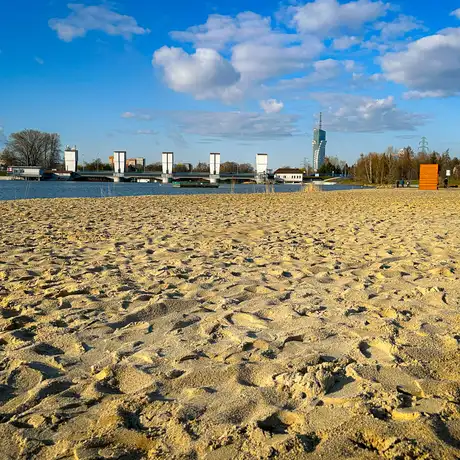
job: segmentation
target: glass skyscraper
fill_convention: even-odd
[[[320,114],[320,118],[319,127],[314,129],[313,136],[313,168],[316,173],[324,163],[326,154],[326,146],[327,142],[326,137],[326,131],[322,129],[322,114]]]

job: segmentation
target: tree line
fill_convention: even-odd
[[[346,161],[341,160],[335,156],[333,157],[326,157],[324,162],[322,166],[316,171],[321,175],[348,175],[350,168]]]
[[[251,164],[247,163],[225,162],[220,164],[220,173],[254,173],[254,168]],[[173,168],[174,172],[188,172],[209,173],[209,164],[204,162],[200,162],[195,165],[186,164],[180,163],[175,164]],[[156,162],[145,166],[145,171],[154,172],[158,172],[162,171],[162,162]]]
[[[419,179],[420,164],[439,164],[439,173],[441,177],[446,177],[446,171],[451,170],[451,176],[455,179],[460,179],[460,160],[455,157],[451,158],[448,150],[442,153],[434,151],[430,153],[422,152],[415,153],[411,147],[407,147],[398,152],[393,147],[389,147],[385,152],[381,153],[373,152],[366,155],[362,154],[351,170],[352,177],[357,181],[364,182],[370,184],[392,184],[401,179],[410,181]]]

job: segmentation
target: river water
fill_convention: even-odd
[[[94,182],[80,182],[30,181],[8,181],[0,180],[0,200],[10,200],[44,198],[93,198],[127,196],[160,195],[218,194],[233,193],[266,193],[266,185],[246,184],[239,184],[232,186],[228,184],[221,184],[218,189],[206,188],[174,188],[171,184],[149,183],[130,183]],[[274,186],[275,193],[288,192],[293,192],[301,190],[301,186],[297,184],[280,184]],[[323,186],[323,190],[327,191],[338,190],[347,190],[360,187],[336,185],[332,186]]]

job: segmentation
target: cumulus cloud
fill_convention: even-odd
[[[294,6],[289,9],[293,16],[292,22],[301,33],[312,33],[319,36],[331,37],[343,30],[356,30],[365,24],[373,21],[385,15],[390,5],[381,1],[363,0],[352,1],[347,3],[340,3],[336,0],[316,0],[301,6]]]
[[[451,11],[453,12],[449,15],[454,16],[459,19],[460,19],[460,8],[457,9],[453,11]]]
[[[178,92],[182,92],[192,94],[198,99],[204,99],[216,97],[230,98],[234,90],[232,88],[240,79],[240,74],[229,61],[225,59],[216,51],[212,49],[200,48],[193,54],[189,54],[180,48],[168,47],[164,46],[155,52],[153,58],[153,64],[162,68],[164,73],[165,80],[169,87]]]
[[[291,74],[307,68],[312,59],[318,56],[324,48],[322,41],[315,36],[301,36],[295,32],[286,32],[274,29],[270,19],[251,12],[243,12],[234,17],[218,15],[211,15],[205,24],[191,27],[184,31],[177,31],[170,33],[174,39],[192,44],[202,56],[190,55],[181,48],[170,48],[168,53],[164,47],[155,53],[154,64],[164,66],[165,80],[172,89],[193,94],[197,98],[219,97],[229,102],[242,97],[246,91],[259,87],[263,81],[282,75]],[[209,71],[201,71],[205,61],[212,66],[212,72],[219,70],[219,79],[208,82]],[[175,80],[182,79],[185,75],[187,79],[193,80],[193,85],[176,85]],[[225,85],[221,84],[223,75],[230,76],[230,83]],[[230,56],[229,60],[224,59],[219,50]],[[184,63],[188,63],[186,72],[182,72]]]
[[[197,48],[210,48],[218,50],[223,50],[228,44],[232,45],[237,43],[252,42],[273,46],[282,43],[291,43],[298,40],[296,34],[281,32],[272,28],[271,19],[249,11],[237,14],[235,17],[214,14],[209,16],[207,22],[201,25],[193,26],[184,31],[175,31],[171,32],[171,37],[178,41],[191,43]]]
[[[332,45],[333,48],[337,50],[346,50],[350,48],[359,44],[360,43],[360,39],[358,37],[354,36],[343,36],[337,38],[333,40]]]
[[[258,140],[262,139],[273,140],[294,136],[300,134],[297,126],[298,116],[283,114],[275,111],[283,103],[273,100],[274,102],[265,101],[270,107],[275,109],[270,112],[264,113],[233,111],[223,112],[193,111],[154,111],[148,114],[151,119],[158,117],[167,120],[174,129],[175,136],[186,134],[200,135],[206,138],[221,139]],[[125,112],[122,117],[135,120],[145,120],[146,112]],[[139,130],[137,131],[118,131],[135,134],[150,134],[149,130]]]
[[[340,61],[332,59],[325,59],[313,63],[313,71],[306,76],[281,80],[277,86],[278,89],[288,90],[293,89],[300,89],[309,86],[320,84],[325,84],[341,76],[344,71],[351,72],[356,68],[356,63],[351,60]]]
[[[384,22],[384,21],[376,23],[373,27],[377,30],[380,30],[381,38],[386,39],[395,38],[403,36],[409,32],[414,30],[425,29],[423,23],[414,17],[405,15],[400,15],[392,21]]]
[[[289,74],[307,68],[312,59],[321,53],[324,47],[321,41],[312,36],[308,43],[285,47],[279,46],[275,46],[253,43],[244,43],[234,46],[232,54],[232,62],[234,66],[241,74],[244,80],[264,80],[284,74]]]
[[[409,97],[442,97],[454,95],[460,92],[460,28],[449,28],[441,31],[434,35],[424,37],[409,44],[404,51],[388,53],[381,58],[381,66],[386,78],[391,81],[404,85],[415,93],[408,93]]]
[[[276,113],[267,114],[263,113],[239,112],[176,112],[173,117],[183,132],[208,137],[249,140],[274,140],[298,135],[299,131],[296,125],[299,117],[295,115],[287,115]]]
[[[430,91],[418,91],[414,90],[416,91],[410,91],[403,93],[403,97],[408,100],[413,99],[435,98],[443,98],[452,95],[448,92],[440,90]]]
[[[260,105],[263,110],[268,114],[273,113],[278,113],[283,109],[284,105],[284,103],[275,99],[267,99],[269,100],[264,100],[260,101]]]
[[[363,133],[395,131],[412,131],[426,122],[427,118],[424,114],[411,113],[398,108],[392,96],[382,99],[375,99],[368,97],[345,94],[315,93],[311,96],[320,102],[325,112],[323,118],[326,129],[330,131],[349,132],[358,132]]]
[[[48,24],[57,34],[60,39],[66,42],[70,42],[76,38],[84,37],[90,31],[101,31],[113,36],[121,36],[126,39],[130,39],[135,35],[143,35],[149,33],[149,29],[144,28],[138,25],[136,19],[130,16],[122,15],[112,10],[107,6],[103,5],[97,6],[86,6],[82,4],[73,4],[71,3],[67,5],[71,12],[66,18],[56,18],[50,19]]]

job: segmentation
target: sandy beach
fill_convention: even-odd
[[[456,459],[460,458],[460,193],[455,191],[421,192],[414,190],[365,190],[341,192],[243,195],[66,199],[0,202],[0,450],[2,459],[321,459]]]

